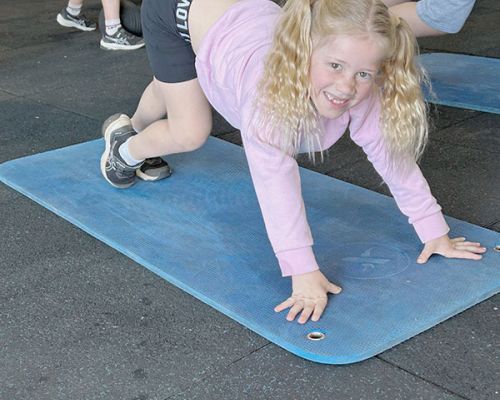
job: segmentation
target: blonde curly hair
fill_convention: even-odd
[[[421,89],[422,83],[428,83],[424,72],[417,64],[418,44],[408,25],[398,17],[391,15],[381,0],[288,0],[283,9],[283,14],[276,28],[272,47],[267,57],[263,75],[258,88],[260,94],[258,104],[261,110],[261,120],[270,130],[270,141],[288,154],[296,155],[303,141],[311,153],[318,143],[321,132],[318,114],[310,98],[310,60],[315,45],[328,36],[371,34],[383,43],[387,53],[376,81],[382,106],[381,119],[381,128],[388,152],[391,167],[404,170],[409,161],[417,160],[421,155],[427,141],[428,131],[427,108]]]

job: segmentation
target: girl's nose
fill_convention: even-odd
[[[355,80],[353,76],[347,74],[343,74],[339,79],[336,84],[336,88],[338,92],[347,97],[352,95],[354,93],[355,87]]]

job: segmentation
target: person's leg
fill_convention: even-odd
[[[125,114],[120,114],[110,117],[103,126],[103,131],[106,147],[101,159],[101,170],[106,180],[115,187],[122,188],[127,188],[135,183],[136,174],[144,180],[157,180],[170,175],[169,165],[165,163],[158,165],[147,165],[148,172],[142,171],[144,159],[150,162],[159,156],[194,150],[202,146],[210,134],[212,122],[211,108],[199,84],[197,79],[176,83],[165,83],[154,79],[152,83],[147,87],[141,99],[140,105],[134,116],[134,121],[145,121],[159,118],[167,113],[169,119],[159,119],[151,123],[137,134],[132,126],[133,122]],[[149,104],[155,112],[147,112]],[[163,104],[166,108],[161,109],[157,104]],[[155,176],[155,170],[159,176]]]
[[[142,95],[136,111],[131,119],[132,126],[136,132],[140,132],[153,123],[161,119],[166,118],[166,106],[161,93],[153,80],[144,91]],[[173,173],[167,161],[160,157],[154,157],[152,158],[147,158],[136,172],[137,177],[146,181],[157,181],[168,177]],[[132,163],[135,160],[131,159]]]
[[[83,0],[69,0],[67,5],[66,9],[70,14],[74,16],[78,16],[80,14],[83,3]]]
[[[120,0],[101,0],[102,5],[105,18],[106,33],[112,36],[121,25],[120,16]]]
[[[195,55],[188,41],[176,31],[176,12],[173,6],[177,0],[147,0],[142,3],[141,19],[148,57],[154,78],[145,90],[132,119],[121,113],[108,118],[103,126],[106,148],[101,159],[101,170],[106,180],[116,187],[128,187],[134,184],[136,176],[146,180],[157,180],[170,174],[168,164],[158,156],[194,150],[205,142],[211,130],[212,119],[211,108],[196,78]],[[151,160],[160,161],[154,162],[151,169]]]
[[[65,27],[73,27],[85,31],[91,31],[96,29],[96,24],[92,22],[81,13],[82,5],[84,0],[69,0],[67,6],[61,10],[56,19],[59,24]]]
[[[131,116],[132,125],[137,132],[139,132],[143,130],[154,122],[155,122],[166,117],[166,112],[167,108],[158,84],[155,83],[154,77],[153,79],[144,91],[142,95],[136,110],[132,117]]]
[[[210,133],[212,125],[212,116],[210,106],[199,84],[197,79],[178,83],[165,83],[155,79],[147,89],[147,95],[141,98],[141,102],[133,118],[133,123],[140,120],[143,124],[148,119],[154,119],[159,116],[162,111],[154,105],[161,104],[165,105],[168,118],[155,121],[150,124],[137,135],[133,136],[128,143],[130,153],[136,160],[195,150],[203,145]]]
[[[132,50],[140,48],[145,45],[143,39],[129,32],[121,25],[120,12],[120,0],[101,0],[105,19],[105,31],[100,43],[102,48],[110,50]]]

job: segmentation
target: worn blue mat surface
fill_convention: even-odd
[[[480,241],[490,249],[481,262],[455,260],[433,257],[427,265],[419,266],[414,262],[421,247],[413,229],[399,212],[391,198],[306,170],[301,170],[306,206],[316,241],[315,252],[325,274],[344,288],[342,294],[332,297],[323,318],[317,323],[308,322],[305,326],[285,321],[285,313],[276,314],[272,308],[290,295],[290,279],[281,277],[275,257],[268,242],[242,149],[217,139],[210,138],[207,144],[196,152],[168,157],[176,173],[170,179],[156,183],[140,183],[127,190],[114,189],[100,176],[99,161],[104,142],[98,140],[0,164],[1,180],[196,297],[280,346],[304,358],[323,363],[336,364],[352,363],[374,356],[497,293],[500,285],[500,254],[490,250],[500,239],[500,234],[448,217],[453,233]],[[313,331],[322,331],[326,336],[322,341],[310,341],[306,335]]]
[[[420,55],[422,64],[429,74],[436,97],[428,96],[428,100],[434,103],[455,107],[500,114],[500,59],[471,56],[459,54],[436,53]]]

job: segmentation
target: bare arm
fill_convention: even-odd
[[[391,7],[393,6],[407,1],[408,0],[382,0],[382,1],[387,7]]]
[[[422,20],[418,15],[416,9],[416,2],[402,2],[398,0],[385,0],[384,2],[387,6],[389,2],[397,5],[390,6],[390,12],[404,19],[409,25],[416,37],[433,36],[443,35],[447,33],[435,29],[426,24]]]

